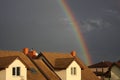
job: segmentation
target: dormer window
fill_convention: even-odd
[[[20,67],[13,67],[12,70],[12,75],[15,76],[20,76]]]
[[[76,69],[76,67],[71,67],[71,75],[76,75],[77,74]]]

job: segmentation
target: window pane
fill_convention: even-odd
[[[74,67],[74,75],[76,75],[76,67]]]
[[[15,75],[15,67],[13,67],[12,70],[12,75]]]
[[[20,67],[17,67],[17,76],[21,75],[20,74]]]

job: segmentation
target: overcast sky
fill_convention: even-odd
[[[67,17],[64,12],[57,0],[0,0],[0,49],[3,50],[22,50],[22,48],[27,47],[36,49],[38,52],[42,51],[63,52],[71,52],[72,50],[76,50],[79,57],[82,58],[83,55],[80,52],[79,42],[78,42],[74,32]],[[120,60],[120,0],[67,0],[68,3],[76,18],[79,24],[89,51],[92,58],[93,63],[98,62],[104,60],[111,61],[115,61]]]

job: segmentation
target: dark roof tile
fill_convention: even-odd
[[[107,61],[103,61],[89,66],[87,67],[91,68],[103,68],[110,67],[112,64],[112,62]]]
[[[0,68],[6,68],[18,57],[16,56],[13,56],[9,57],[0,57]]]
[[[59,76],[46,65],[42,60],[43,59],[34,59],[35,64],[39,67],[40,71],[45,75],[48,80],[61,80]]]
[[[66,69],[71,63],[74,59],[75,58],[58,58],[56,59],[55,60],[55,69]]]

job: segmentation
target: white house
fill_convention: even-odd
[[[72,58],[58,58],[60,59],[56,59],[55,63],[56,61],[55,66],[55,71],[57,75],[61,77],[62,80],[71,80],[76,79],[77,80],[81,80],[81,69],[77,62]]]
[[[45,78],[46,76],[48,80],[99,80],[95,74],[89,69],[88,68],[88,67],[84,65],[80,59],[76,56],[75,52],[71,52],[71,54],[63,53],[46,52],[45,52],[41,52],[37,58],[35,59],[34,60],[35,63],[33,64],[37,65],[40,70],[45,76]]]
[[[110,67],[111,75],[111,80],[120,80],[120,62],[115,62],[117,63],[112,63],[114,64]]]
[[[99,79],[104,80],[109,80],[111,76],[109,69],[112,64],[112,62],[107,61],[103,61],[89,66],[88,66],[96,75],[96,77],[97,75]]]
[[[0,80],[27,80],[27,68],[25,64],[19,57],[15,56],[11,56],[7,57],[0,57]]]
[[[36,55],[36,51],[32,50],[30,50],[27,48],[26,48],[22,51],[24,52],[14,51],[4,51],[0,50],[0,80],[99,80],[95,74],[86,66],[83,63],[77,56],[75,52],[74,51],[68,54],[66,53],[42,52],[37,56]]]
[[[105,80],[120,80],[120,61],[112,63],[112,62],[105,61],[103,62],[97,63],[89,66],[89,67],[100,79]]]
[[[41,58],[46,62],[44,63],[47,63],[52,69],[53,67],[54,72],[63,80],[75,80],[73,79],[77,80],[81,80],[81,69],[79,65],[75,60],[75,59],[72,55],[68,54],[58,54],[54,53],[56,54],[53,53],[49,55],[49,53],[45,54],[46,53],[43,53],[44,57]]]

